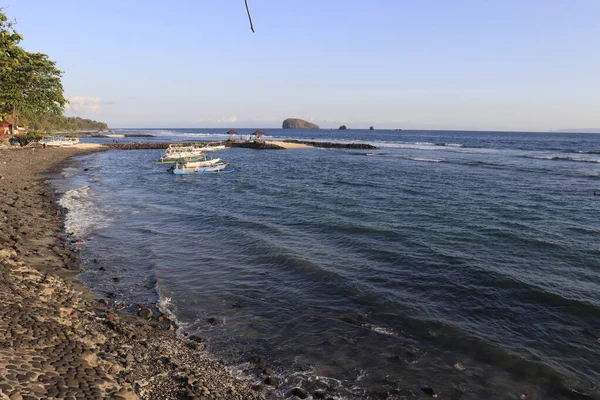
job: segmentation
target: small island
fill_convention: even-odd
[[[340,130],[346,130],[347,128],[347,126],[346,125],[342,125],[337,129]]]
[[[321,128],[317,125],[301,119],[295,118],[288,118],[283,121],[282,128],[285,129],[319,129]]]

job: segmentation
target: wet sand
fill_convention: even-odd
[[[0,399],[44,399],[48,398],[93,399],[252,399],[275,398],[274,385],[277,378],[265,376],[255,378],[273,385],[234,378],[220,362],[209,359],[200,340],[184,340],[176,338],[173,324],[163,315],[155,315],[148,309],[140,309],[140,316],[122,314],[111,308],[106,300],[94,296],[76,279],[79,269],[77,248],[62,232],[62,212],[54,202],[53,194],[40,174],[48,173],[72,156],[102,149],[96,146],[75,146],[71,148],[18,149],[0,150]]]

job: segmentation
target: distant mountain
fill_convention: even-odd
[[[282,128],[285,129],[319,129],[321,128],[317,125],[301,119],[293,118],[288,118],[283,121]]]

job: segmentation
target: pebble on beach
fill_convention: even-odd
[[[199,398],[252,400],[265,398],[265,393],[252,390],[252,382],[233,377],[222,364],[209,358],[201,351],[190,349],[183,340],[177,338],[173,329],[166,329],[153,320],[151,309],[140,309],[141,316],[119,314],[106,300],[95,297],[75,278],[79,267],[72,238],[62,232],[62,216],[40,174],[49,172],[71,156],[82,154],[84,150],[74,148],[46,149],[33,152],[25,149],[0,150],[0,177],[0,215],[3,225],[0,235],[0,399],[44,399],[48,398],[115,399],[166,399]]]

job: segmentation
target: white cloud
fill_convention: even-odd
[[[238,118],[235,116],[232,116],[228,117],[223,117],[217,122],[222,123],[234,123],[238,121]]]
[[[78,114],[88,112],[92,112],[92,113],[100,111],[104,105],[109,105],[114,104],[114,102],[108,101],[103,100],[102,98],[89,96],[74,96],[74,97],[68,97],[69,103],[66,105],[65,110],[73,114]]]

